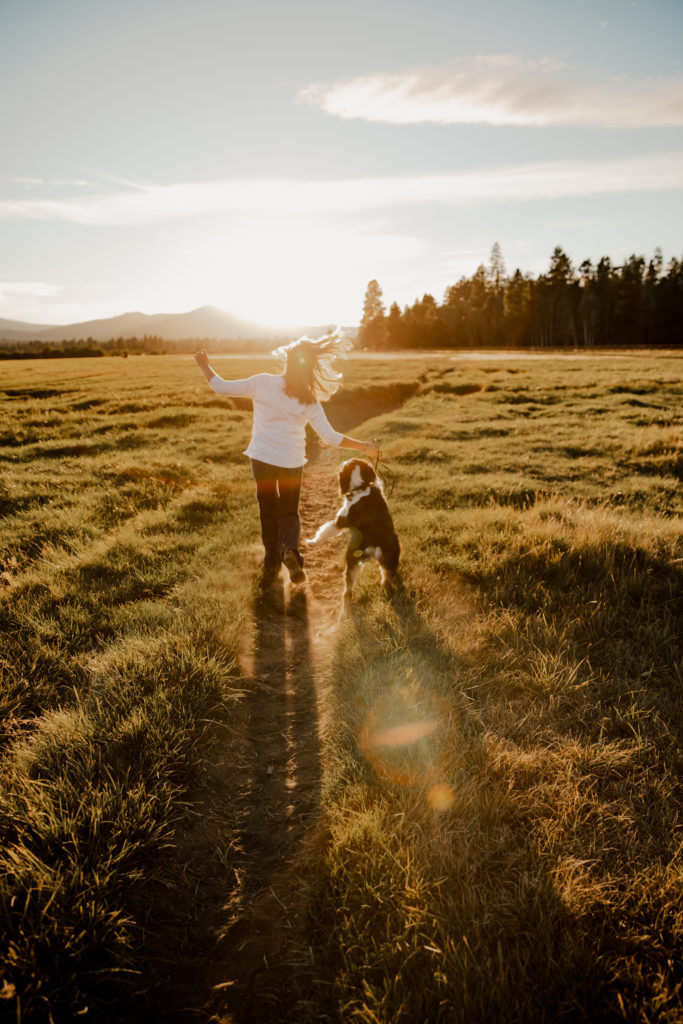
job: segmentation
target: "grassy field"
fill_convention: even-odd
[[[226,988],[208,1004],[202,988],[177,1020],[394,1021],[683,1021],[682,746],[683,721],[682,356],[671,353],[524,355],[487,353],[348,360],[345,375],[348,402],[336,409],[347,430],[385,400],[389,409],[351,432],[380,439],[403,556],[403,590],[387,601],[371,567],[360,576],[353,617],[329,628],[316,677],[321,725],[319,796],[287,865],[286,885],[271,885],[287,923],[246,1006]],[[221,729],[251,697],[238,657],[259,627],[254,614],[259,548],[253,484],[245,457],[251,414],[212,394],[188,357],[32,361],[3,367],[0,389],[0,905],[0,1013],[8,1020],[167,1020],[148,1007],[174,1007],[173,974],[163,964],[184,948],[179,915],[167,945],[154,920],[160,891],[177,886],[177,836],[192,826],[193,796],[210,776]],[[214,363],[224,376],[244,376],[273,363],[225,358]],[[229,833],[215,851],[233,887],[241,885]]]

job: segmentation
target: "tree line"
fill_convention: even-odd
[[[499,244],[493,244],[488,265],[480,264],[472,275],[447,288],[441,305],[429,293],[402,310],[395,301],[386,312],[380,285],[375,279],[366,286],[358,343],[367,349],[522,347],[597,347],[680,346],[683,342],[683,260],[672,258],[665,268],[660,248],[649,261],[634,254],[617,267],[605,256],[596,265],[586,259],[575,269],[562,247],[554,248],[547,273],[534,277],[517,269],[508,276]]]
[[[198,349],[210,346],[213,354],[230,354],[239,353],[258,354],[269,351],[273,347],[271,342],[261,339],[234,339],[192,338],[177,340],[169,340],[157,335],[145,335],[141,337],[120,337],[104,341],[97,341],[91,337],[84,339],[66,339],[51,341],[32,340],[28,341],[0,341],[0,360],[39,359],[115,356],[126,358],[130,355],[157,355],[195,353]]]

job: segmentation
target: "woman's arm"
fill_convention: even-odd
[[[194,356],[212,390],[219,394],[231,397],[246,397],[253,398],[257,377],[252,377],[242,380],[226,380],[216,373],[210,365],[206,350],[200,350]]]
[[[339,446],[340,448],[363,451],[373,460],[378,459],[380,455],[380,448],[372,442],[364,442],[345,435]]]
[[[329,445],[347,449],[366,452],[369,457],[375,460],[379,458],[380,450],[378,446],[371,442],[366,443],[343,434],[332,428],[320,403],[309,407],[309,421],[320,437]]]

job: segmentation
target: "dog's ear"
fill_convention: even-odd
[[[346,494],[350,486],[350,481],[352,469],[351,462],[347,460],[341,467],[339,471],[339,485],[341,494]]]
[[[376,479],[376,473],[371,464],[363,460],[358,462],[361,469],[361,475],[364,482],[367,485],[374,483]]]

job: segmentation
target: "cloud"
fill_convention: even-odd
[[[89,181],[82,179],[56,179],[46,180],[41,178],[25,177],[16,177],[11,179],[13,183],[31,187],[44,186],[81,187],[85,187],[91,184]]]
[[[61,286],[47,282],[35,281],[0,281],[0,316],[4,319],[14,319],[20,321],[37,322],[34,316],[44,322],[43,315],[47,310],[49,321],[49,310],[60,307],[64,290]]]
[[[63,289],[61,286],[44,282],[4,282],[0,281],[0,302],[7,297],[20,296],[43,297],[51,297],[61,293]]]
[[[32,219],[62,221],[91,226],[130,226],[169,222],[181,218],[226,214],[263,215],[349,215],[429,204],[459,207],[616,193],[679,189],[683,181],[683,152],[670,152],[610,160],[570,160],[486,168],[454,173],[314,181],[270,180],[236,180],[159,185],[149,184],[81,197],[0,200],[0,219]]]
[[[312,84],[299,93],[299,100],[317,107],[336,117],[399,125],[426,123],[446,124],[478,124],[525,126],[572,125],[624,128],[683,125],[683,81],[681,77],[632,79],[627,77],[590,81],[564,65],[549,60],[525,61],[510,55],[478,56],[470,61],[456,61],[444,68],[430,67],[392,74],[384,73],[370,74],[329,84]]]
[[[120,310],[115,308],[100,310],[92,305],[92,294],[98,292],[107,292],[109,285],[85,285],[79,282],[76,287],[43,281],[0,281],[0,317],[37,325],[74,323],[99,316],[109,315]]]

